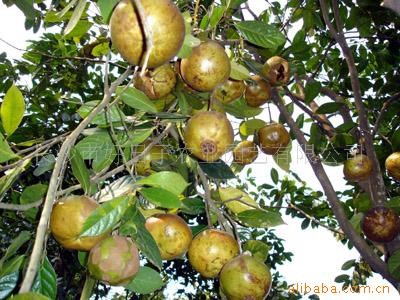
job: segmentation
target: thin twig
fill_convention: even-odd
[[[386,112],[387,108],[391,105],[391,103],[396,101],[400,99],[400,93],[396,93],[398,94],[393,95],[390,99],[384,102],[381,109],[372,131],[372,136],[374,136],[378,131],[380,123],[381,122],[385,112]]]
[[[0,203],[0,210],[20,211],[26,211],[30,209],[38,207],[42,204],[43,200],[42,199],[40,200],[32,203],[26,204],[16,204]]]

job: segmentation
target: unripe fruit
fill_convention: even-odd
[[[212,111],[207,111],[205,112],[200,112],[189,119],[185,129],[184,138],[187,149],[195,156],[200,159],[208,162],[217,160],[225,153],[233,142],[233,129],[231,124],[225,115],[221,113]]]
[[[290,76],[290,70],[288,62],[284,59],[278,56],[274,56],[274,57],[269,58],[264,65],[261,74],[268,79],[271,85],[284,85],[288,83]]]
[[[385,166],[387,170],[389,175],[393,177],[395,180],[400,181],[400,152],[395,152],[388,156],[385,162]]]
[[[249,84],[246,86],[245,95],[245,99],[247,104],[252,107],[259,107],[264,104],[270,101],[270,96],[271,90],[270,85],[259,76],[255,75],[251,77],[254,83],[253,84]]]
[[[108,232],[98,236],[88,237],[79,237],[86,220],[99,205],[97,202],[90,198],[85,196],[75,196],[75,195],[60,199],[54,204],[50,218],[50,229],[55,239],[64,247],[68,249],[84,251],[88,251],[94,247],[97,243],[107,237]]]
[[[387,243],[395,239],[400,233],[400,218],[398,214],[392,209],[383,206],[379,206],[371,209],[366,212],[363,218],[361,223],[361,227],[364,233],[369,240],[376,242],[383,243]]]
[[[152,34],[153,48],[152,48],[147,67],[152,68],[157,67],[167,62],[176,55],[182,46],[185,34],[185,27],[184,20],[179,10],[171,0],[141,0],[145,15],[145,23],[141,19],[136,9],[134,8],[131,0],[122,0],[115,8],[110,20],[111,37],[113,45],[121,55],[125,59],[132,65],[139,65],[144,57],[146,50],[146,45],[143,28],[147,25]]]
[[[258,130],[258,139],[259,145],[261,149],[265,154],[274,155],[284,150],[290,141],[290,135],[282,124],[278,123],[273,123],[266,126]]]
[[[182,218],[174,214],[157,214],[147,218],[145,225],[148,230],[158,245],[162,259],[169,260],[180,257],[186,253],[192,239],[192,233],[189,227]]]
[[[357,182],[366,180],[371,175],[372,171],[372,162],[369,158],[368,156],[362,154],[358,154],[353,157],[345,161],[343,170],[345,178],[350,181],[352,181]]]
[[[240,190],[230,187],[225,188],[219,188],[219,198],[225,205],[229,210],[235,214],[238,214],[245,211],[259,207],[258,203],[246,193]],[[231,201],[233,199],[237,199],[241,201]],[[246,203],[251,205],[252,206],[246,205]]]
[[[166,149],[160,145],[154,145],[144,157],[143,157],[137,162],[135,166],[137,174],[141,176],[148,176],[156,172],[152,170],[151,163],[153,161],[158,161],[167,160],[169,159],[169,155]],[[150,142],[145,142],[137,147],[137,154],[139,154],[143,152]]]
[[[217,277],[225,263],[234,257],[239,254],[239,247],[237,241],[230,235],[226,232],[214,229],[207,229],[200,233],[193,239],[188,252],[189,261],[193,268],[204,277],[211,278]]]
[[[196,90],[206,92],[211,91],[220,84],[226,81],[229,77],[231,68],[229,59],[225,52],[223,47],[216,42],[212,41],[201,42],[199,46],[193,48],[191,55],[188,57],[181,60],[180,67],[180,72],[182,77],[189,86]]]
[[[129,283],[137,273],[139,271],[140,263],[138,250],[137,248],[130,238],[119,236],[111,236],[96,245],[90,252],[88,262],[88,268],[90,273],[94,278],[111,285],[123,285]]]
[[[233,154],[234,162],[239,163],[237,164],[245,165],[250,164],[255,161],[258,156],[258,148],[256,144],[254,142],[245,140],[239,143],[233,150]]]
[[[271,274],[269,268],[264,263],[253,257],[247,254],[242,254],[227,262],[223,268],[220,275],[220,282],[221,292],[225,295],[228,300],[242,300],[246,299],[257,300],[262,300],[266,298],[270,291],[272,280]]]
[[[212,98],[221,102],[222,103],[227,104],[243,96],[243,94],[246,88],[244,81],[240,80],[241,81],[230,79],[228,79],[228,80],[216,87],[212,93]]]

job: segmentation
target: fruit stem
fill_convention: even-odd
[[[193,16],[193,27],[197,27],[197,16],[199,9],[200,4],[200,0],[197,0],[195,6]]]
[[[82,291],[80,298],[80,300],[89,300],[96,282],[88,273],[86,276],[86,278]]]

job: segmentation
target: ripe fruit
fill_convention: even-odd
[[[285,147],[289,144],[290,140],[290,135],[282,124],[278,123],[272,123],[258,130],[258,140],[261,150],[265,153],[270,155],[274,155],[284,150]]]
[[[167,95],[171,92],[174,87],[176,83],[176,74],[170,64],[165,64],[151,71],[147,71],[142,78],[140,75],[136,77],[135,82],[135,87],[145,93],[149,98],[154,100],[163,97]]]
[[[59,200],[59,201],[54,204],[50,219],[50,229],[55,239],[64,247],[70,249],[84,251],[88,251],[94,247],[97,243],[107,237],[108,233],[105,233],[99,236],[83,237],[79,237],[86,220],[90,215],[99,205],[97,202],[90,198],[85,196],[77,196],[73,195]]]
[[[189,247],[192,237],[192,233],[189,227],[183,219],[174,214],[157,214],[147,218],[145,225],[148,230],[158,245],[162,259],[167,260],[178,258],[185,254]]]
[[[220,188],[219,191],[219,197],[220,199],[225,205],[229,210],[236,214],[238,214],[244,211],[245,211],[259,207],[257,202],[246,193],[238,189],[232,188],[233,187],[229,187],[227,188]],[[232,199],[237,199],[241,201],[227,201]],[[251,206],[244,204],[247,203],[251,205]]]
[[[128,238],[121,236],[111,236],[96,245],[90,252],[88,262],[88,268],[91,275],[95,278],[111,285],[123,285],[129,282],[136,274],[139,270],[140,264],[138,249],[137,248],[130,238]]]
[[[225,115],[221,113],[212,111],[208,111],[204,112],[199,112],[190,118],[186,126],[184,136],[186,147],[192,154],[198,158],[208,162],[214,161],[220,158],[228,149],[233,142],[233,129],[231,124]]]
[[[241,97],[243,94],[246,88],[244,81],[240,80],[241,81],[230,79],[228,79],[228,80],[221,84],[215,88],[212,94],[212,98],[221,102],[222,103],[227,104]]]
[[[245,165],[250,164],[255,161],[258,155],[258,150],[257,146],[254,142],[245,140],[245,141],[240,142],[233,150],[233,154],[234,162],[239,163],[237,164]]]
[[[168,152],[160,145],[154,145],[147,154],[138,161],[135,166],[137,174],[141,176],[146,176],[150,175],[155,172],[152,170],[151,163],[153,161],[157,161],[168,160],[169,158]],[[137,147],[137,154],[138,154],[142,153],[145,148],[147,147],[150,142],[145,142]]]
[[[379,206],[371,209],[366,212],[363,218],[361,223],[361,227],[364,233],[369,240],[376,242],[383,243],[387,243],[393,240],[396,236],[400,234],[400,218],[398,214],[392,209],[383,206]]]
[[[134,8],[131,0],[122,0],[115,8],[110,20],[111,37],[113,45],[125,60],[134,65],[139,65],[144,57],[146,50],[146,45],[145,38],[143,34],[145,25],[148,26],[152,34],[153,47],[148,62],[148,67],[153,68],[161,65],[167,62],[176,55],[182,46],[185,34],[185,29],[184,20],[178,8],[169,0],[160,0],[156,1],[150,0],[143,0],[141,1],[145,14],[146,22],[142,22],[138,13]]]
[[[244,299],[261,300],[266,298],[270,291],[272,280],[271,274],[269,268],[264,263],[248,254],[244,253],[227,262],[223,268],[220,275],[220,286],[221,292],[225,295],[228,300],[240,300]]]
[[[245,95],[245,99],[248,105],[252,107],[258,107],[266,103],[270,100],[270,91],[271,89],[268,83],[261,78],[260,76],[256,75],[255,75],[251,77],[254,83],[246,86]]]
[[[388,156],[385,162],[385,166],[387,170],[389,175],[393,177],[395,179],[399,181],[400,181],[400,152],[394,152],[396,153],[392,153],[389,157]]]
[[[218,85],[226,81],[229,77],[231,68],[230,67],[230,61],[224,50],[224,48],[214,41],[207,41],[202,43],[198,46],[193,48],[191,55],[187,58],[182,59],[180,67],[181,76],[188,85],[194,89],[200,91],[211,91]]]
[[[224,264],[239,253],[239,249],[238,244],[234,238],[226,232],[214,229],[207,229],[198,234],[193,240],[189,248],[188,255],[189,261],[193,268],[203,276],[209,278],[214,278],[219,274]]]
[[[267,60],[262,69],[261,74],[268,79],[271,85],[283,85],[287,83],[288,83],[290,75],[290,70],[288,62],[284,59],[278,56],[274,56]]]
[[[357,182],[365,180],[369,177],[372,172],[372,162],[369,158],[369,157],[363,154],[358,154],[353,157],[345,161],[344,166],[344,170],[343,168],[344,175],[347,180]]]

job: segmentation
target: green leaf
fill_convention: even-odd
[[[231,69],[230,78],[237,80],[246,80],[250,77],[250,73],[248,69],[242,65],[234,61],[231,61]]]
[[[0,163],[2,163],[6,162],[10,160],[18,157],[11,149],[9,145],[2,134],[0,132]]]
[[[78,23],[86,7],[87,0],[79,0],[79,1],[76,7],[75,8],[73,13],[64,31],[64,35],[68,35],[75,27]]]
[[[246,102],[243,97],[242,97],[228,104],[223,104],[223,107],[226,112],[239,119],[248,118],[254,117],[262,113],[263,109],[261,108],[255,107],[251,107],[246,104]]]
[[[342,133],[347,133],[352,129],[357,126],[357,124],[353,122],[347,122],[345,123],[344,123],[340,125],[335,128],[337,132]]]
[[[199,198],[195,197],[197,198],[187,198],[182,201],[182,204],[181,211],[186,214],[193,215],[197,215],[201,214],[205,212],[205,205],[203,199]]]
[[[70,152],[70,161],[73,174],[77,180],[78,180],[82,187],[86,195],[90,193],[91,186],[89,170],[87,169],[84,161],[78,150],[74,147],[73,147]]]
[[[22,120],[24,114],[25,108],[25,104],[23,96],[20,90],[14,84],[8,90],[4,98],[3,102],[1,106],[0,113],[3,127],[8,136],[12,135],[18,127]]]
[[[250,120],[242,122],[240,125],[239,130],[240,134],[244,136],[250,136],[255,134],[257,130],[258,130],[265,126],[266,124],[266,122],[260,119],[250,119]]]
[[[147,185],[164,189],[170,192],[175,195],[181,195],[188,185],[184,178],[178,173],[169,171],[161,171],[163,172],[158,172],[150,175],[150,176],[143,178],[137,182],[137,185]]]
[[[225,12],[226,8],[225,6],[215,6],[212,11],[212,13],[210,17],[210,28],[213,29],[216,27],[223,16]]]
[[[106,125],[110,123],[111,121],[111,123],[122,122],[121,118],[125,118],[125,117],[123,113],[118,107],[119,106],[114,105],[106,112],[103,110],[95,116],[91,122],[91,124],[100,125]],[[90,101],[85,103],[79,108],[77,112],[82,118],[86,118],[91,112],[94,108],[96,108],[100,101],[94,100],[96,101]]]
[[[22,231],[13,241],[2,258],[0,260],[0,269],[2,269],[2,267],[5,261],[6,261],[14,255],[20,248],[23,245],[28,241],[29,241],[31,237],[31,233],[27,231]]]
[[[5,262],[4,266],[1,268],[0,273],[0,277],[16,272],[18,272],[22,267],[26,257],[25,255],[20,255],[15,257],[14,257],[9,260]]]
[[[25,159],[21,164],[14,168],[7,171],[6,174],[1,177],[0,178],[0,203],[8,189],[11,187],[20,174],[24,172],[26,167],[30,164],[31,159]]]
[[[39,176],[50,170],[53,170],[55,163],[56,158],[55,157],[53,154],[49,154],[45,156],[41,158],[41,159],[37,165],[37,168],[33,171],[34,176]]]
[[[185,58],[189,57],[191,53],[193,48],[201,44],[201,40],[195,37],[192,34],[188,33],[190,34],[186,34],[184,40],[183,44],[180,50],[177,55],[177,57],[181,58]]]
[[[267,24],[261,21],[243,21],[235,24],[235,26],[247,41],[261,47],[268,48],[277,48],[283,45],[286,40],[284,35],[275,27]]]
[[[80,20],[75,26],[73,30],[64,36],[67,38],[79,38],[85,35],[89,30],[92,27],[93,23],[86,20]]]
[[[143,266],[139,270],[139,271],[131,282],[124,287],[136,293],[141,294],[150,294],[164,286],[164,283],[159,273],[151,268]]]
[[[160,188],[152,187],[150,188],[143,188],[139,191],[142,196],[150,202],[157,206],[158,207],[169,208],[173,209],[174,208],[180,208],[181,206],[181,202],[176,194],[170,192],[170,191]]]
[[[150,99],[141,91],[136,89],[137,88],[129,87],[127,88],[123,86],[119,86],[116,91],[117,95],[119,95],[123,102],[129,106],[136,109],[144,112],[157,113],[157,109]]]
[[[56,299],[57,291],[57,276],[55,272],[53,267],[46,256],[43,263],[36,276],[36,278],[31,290],[35,292],[38,292],[52,299]]]
[[[399,215],[400,213],[400,196],[398,196],[394,197],[390,198],[390,199],[387,203],[387,205],[388,207],[394,209]]]
[[[371,199],[367,193],[360,193],[360,194],[353,198],[353,204],[356,209],[360,212],[364,212],[364,213],[372,207],[372,203]],[[391,202],[388,202],[388,206],[389,204]]]
[[[82,251],[78,251],[78,260],[80,264],[84,267],[86,267],[88,260],[89,253],[87,252]]]
[[[352,259],[347,261],[342,265],[341,270],[346,271],[353,267],[354,265],[355,267],[356,260],[354,259]]]
[[[34,0],[13,0],[14,4],[22,11],[27,19],[35,19],[36,15],[36,11],[33,6],[34,2]]]
[[[389,258],[388,263],[388,268],[391,275],[395,278],[399,280],[400,280],[400,251],[397,251]]]
[[[354,228],[357,233],[361,234],[362,231],[361,226],[361,222],[364,215],[363,213],[355,213],[350,220],[350,222]]]
[[[42,199],[43,199],[46,194],[48,187],[47,185],[43,184],[37,184],[26,187],[23,191],[19,200],[21,204],[28,204],[36,202]],[[37,208],[33,208],[23,212],[23,213],[26,218],[32,221],[34,221],[36,217],[38,209]]]
[[[306,84],[304,92],[305,92],[305,102],[308,104],[319,94],[321,89],[321,85],[319,82],[315,81],[312,81]]]
[[[284,150],[277,153],[278,154],[273,155],[273,158],[275,162],[280,168],[286,172],[289,172],[290,170],[290,165],[292,161],[291,153],[292,147],[292,145],[291,140],[290,142]]]
[[[153,132],[155,128],[156,127],[150,127],[152,128],[140,129],[136,129],[132,131],[125,132],[117,134],[117,137],[119,145],[124,148],[126,147],[130,147],[138,145],[145,141]]]
[[[249,226],[261,228],[268,228],[280,225],[285,223],[282,218],[280,212],[265,211],[257,209],[251,209],[242,212],[238,214],[238,218],[243,222]]]
[[[214,162],[199,162],[199,165],[203,172],[207,174],[209,177],[217,179],[232,179],[236,177],[232,170],[225,162],[221,160],[218,160]]]
[[[325,103],[320,106],[317,110],[316,113],[319,114],[325,114],[334,113],[338,111],[342,106],[343,105],[342,103],[334,102],[328,102],[330,103]]]
[[[117,0],[98,0],[97,3],[97,4],[99,7],[101,15],[105,23],[108,24],[111,16],[111,14],[115,6],[119,1]]]
[[[279,175],[277,170],[274,168],[272,168],[270,172],[270,174],[271,178],[275,185],[278,184],[279,179]]]
[[[255,240],[248,240],[243,246],[243,251],[250,251],[254,257],[258,258],[259,260],[263,262],[267,259],[269,250],[270,250],[270,246],[265,243],[261,241]]]
[[[344,283],[349,281],[350,280],[350,276],[345,274],[337,276],[334,280],[336,283]]]
[[[391,138],[392,145],[393,151],[400,151],[400,129],[397,129],[393,134]]]
[[[129,196],[123,196],[114,199],[103,204],[95,209],[86,220],[83,225],[82,230],[80,236],[97,236],[107,232],[111,230],[121,219],[127,209],[129,205]]]
[[[56,14],[57,18],[60,20],[64,17],[69,10],[76,4],[78,0],[73,0],[69,2],[61,11]]]
[[[0,299],[5,299],[15,288],[18,282],[19,277],[19,273],[18,271],[4,276],[0,278]]]

